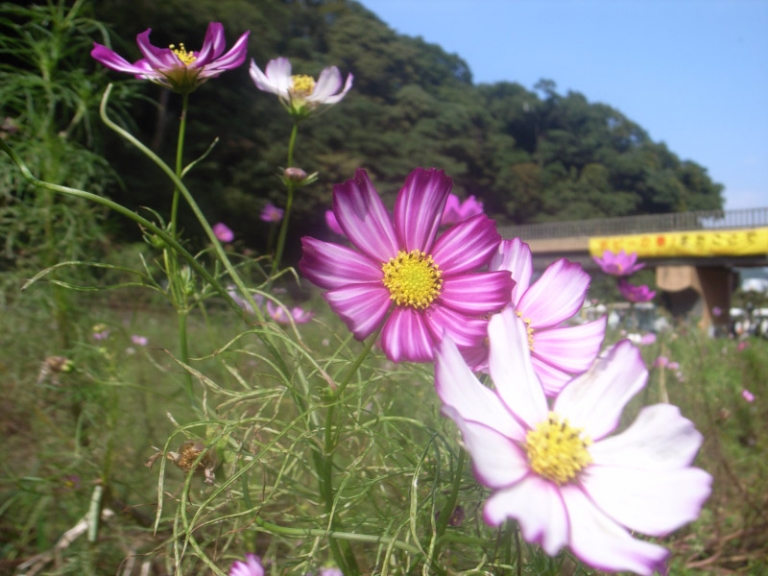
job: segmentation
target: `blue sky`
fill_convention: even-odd
[[[531,90],[540,78],[554,79],[561,94],[570,90],[582,93],[591,101],[613,106],[645,129],[654,141],[664,141],[680,158],[692,160],[707,168],[712,179],[724,185],[725,208],[732,209],[768,206],[768,0],[359,0],[399,33],[425,38],[462,57],[471,67],[475,83],[515,80]]]

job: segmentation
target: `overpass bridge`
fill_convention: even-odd
[[[732,268],[768,266],[768,207],[754,209],[702,211],[513,226],[498,226],[503,238],[520,237],[531,246],[535,270],[542,270],[552,261],[562,257],[581,264],[588,271],[599,270],[591,256],[602,256],[603,250],[634,252],[650,268],[655,268],[657,287],[663,291],[671,308],[679,310],[692,307],[691,300],[702,300],[702,327],[707,328],[713,323],[724,324],[728,322],[727,315],[713,318],[711,311],[715,306],[728,311],[735,280]]]

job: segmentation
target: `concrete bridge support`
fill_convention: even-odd
[[[658,288],[669,293],[669,301],[672,312],[690,309],[694,303],[691,299],[701,298],[702,307],[699,327],[704,330],[708,330],[713,325],[719,330],[728,331],[730,300],[734,282],[732,270],[726,267],[681,265],[682,266],[657,266],[656,271],[656,283]],[[722,312],[718,317],[713,313],[714,308],[719,308]]]

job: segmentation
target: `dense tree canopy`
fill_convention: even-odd
[[[295,73],[317,75],[324,66],[334,65],[355,76],[353,89],[340,104],[300,124],[295,156],[296,164],[308,171],[320,171],[320,182],[299,191],[294,229],[305,233],[321,227],[323,211],[330,206],[332,184],[350,178],[357,167],[367,168],[381,190],[392,194],[414,166],[437,166],[453,177],[458,195],[475,194],[500,221],[520,223],[721,208],[721,185],[712,182],[702,165],[681,160],[662,143],[651,142],[645,130],[608,105],[590,102],[578,92],[558,93],[554,81],[542,80],[532,91],[514,82],[474,85],[469,67],[461,58],[423,40],[399,35],[353,0],[199,0],[194,3],[175,1],[103,0],[95,3],[95,15],[113,28],[113,47],[131,60],[139,58],[133,37],[150,26],[156,46],[185,41],[190,48],[199,45],[209,20],[223,22],[230,45],[244,30],[251,30],[249,54],[262,69],[271,58],[289,56]],[[267,234],[257,215],[267,200],[281,206],[284,194],[276,174],[284,164],[292,122],[273,95],[257,91],[244,66],[207,83],[192,94],[186,158],[202,154],[216,136],[221,140],[213,151],[186,179],[212,219],[226,221],[251,243],[258,246]],[[123,173],[130,168],[121,201],[167,211],[169,186],[160,173],[121,143],[113,142],[109,149],[109,158]],[[167,158],[173,158],[180,98],[146,82],[143,91],[154,103],[135,108],[136,127],[144,141],[149,142]],[[118,73],[104,72],[117,80]]]

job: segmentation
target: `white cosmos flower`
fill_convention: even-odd
[[[549,404],[532,365],[525,324],[510,308],[493,317],[489,324],[489,370],[496,389],[480,384],[448,336],[438,345],[436,357],[436,389],[444,404],[443,413],[456,422],[473,461],[476,478],[493,491],[484,508],[484,520],[494,527],[511,518],[518,521],[525,540],[539,544],[551,556],[567,545],[582,562],[604,571],[629,571],[648,576],[663,568],[669,551],[657,544],[634,538],[629,531],[655,536],[664,535],[697,518],[711,490],[711,475],[691,465],[703,439],[690,421],[682,417],[677,408],[666,403],[643,408],[634,423],[620,435],[608,436],[618,425],[624,405],[646,385],[647,371],[636,347],[623,340],[598,359],[589,371],[571,380]]]
[[[338,68],[334,66],[323,69],[316,82],[312,77],[305,75],[291,75],[292,68],[290,62],[285,56],[269,61],[264,72],[251,60],[250,74],[255,84],[260,90],[276,94],[285,105],[290,113],[294,116],[304,117],[322,105],[332,105],[341,101],[350,89],[354,78],[351,72],[342,86],[342,77]]]

